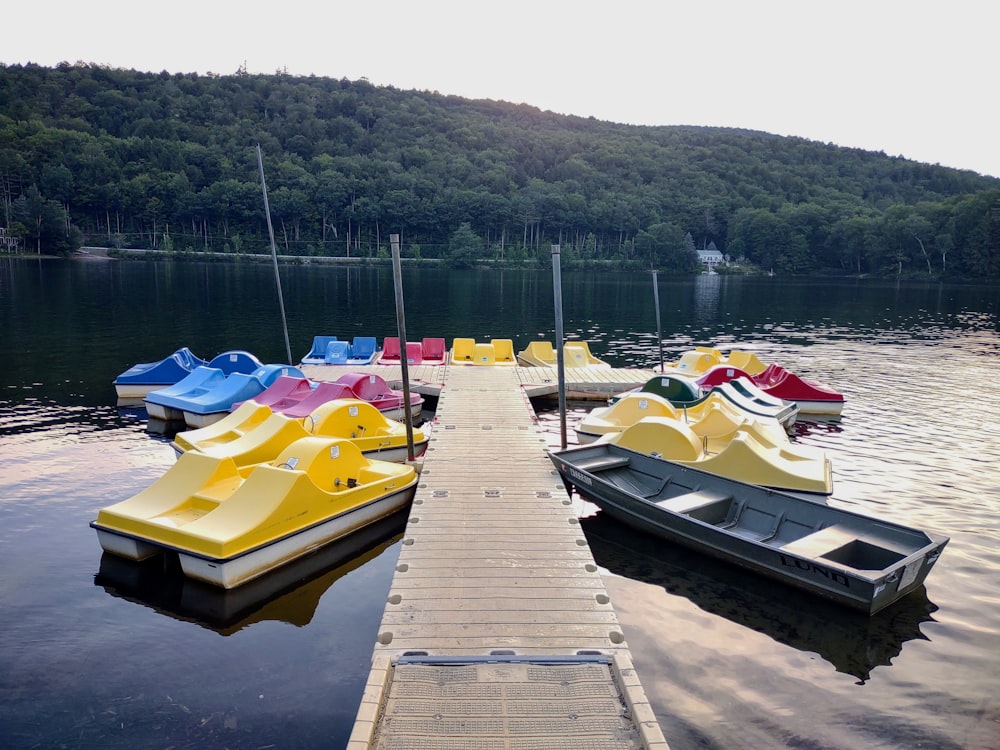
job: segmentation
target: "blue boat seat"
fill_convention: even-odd
[[[376,337],[353,337],[352,348],[353,359],[368,360],[375,354],[377,347]]]
[[[310,351],[302,360],[302,364],[324,364],[327,348],[330,342],[338,340],[336,336],[322,335],[314,336],[312,347]]]
[[[324,360],[326,364],[347,364],[352,355],[350,343],[344,341],[331,341],[328,345],[325,354]]]

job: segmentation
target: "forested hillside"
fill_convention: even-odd
[[[564,264],[607,260],[681,272],[695,269],[695,250],[713,245],[728,257],[782,273],[838,272],[1000,278],[1000,180],[876,153],[757,132],[722,128],[630,126],[544,112],[532,107],[375,86],[367,82],[283,75],[152,74],[81,64],[54,67],[0,66],[0,226],[23,239],[28,252],[65,253],[84,243],[190,252],[269,252],[256,148],[261,148],[278,251],[296,255],[385,256],[390,233],[401,235],[404,255],[468,264],[485,258],[512,263],[548,262],[550,244],[562,245]]]

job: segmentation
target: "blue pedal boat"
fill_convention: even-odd
[[[175,384],[191,373],[197,366],[207,366],[209,362],[198,357],[187,347],[182,347],[159,361],[135,364],[118,375],[113,382],[118,399],[142,399],[151,391]]]
[[[201,389],[187,397],[178,397],[172,406],[181,410],[186,425],[193,429],[207,426],[227,416],[235,403],[251,399],[263,392],[281,377],[304,378],[302,372],[296,367],[285,364],[266,364],[251,373],[233,373],[208,389]]]
[[[143,401],[150,419],[171,422],[185,420],[185,412],[208,414],[218,410],[223,411],[216,419],[227,413],[234,402],[252,398],[264,390],[283,373],[303,378],[301,371],[289,365],[259,365],[249,370],[236,370],[228,373],[220,367],[200,366],[176,384],[150,392]],[[233,360],[227,360],[226,364],[235,365],[242,361],[241,367],[246,367],[250,361],[235,351]]]
[[[167,357],[156,362],[136,364],[118,375],[114,382],[118,398],[125,400],[142,400],[151,392],[175,385],[190,375],[199,367],[207,367],[221,370],[225,376],[233,372],[252,372],[263,364],[251,353],[241,350],[234,350],[223,352],[208,362],[194,355],[188,347],[182,347]]]

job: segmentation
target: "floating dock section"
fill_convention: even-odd
[[[546,368],[465,366],[411,370],[410,377],[441,384],[432,434],[373,653],[373,664],[348,748],[352,750],[465,749],[669,750],[633,667],[626,640],[566,490],[546,454],[547,440],[536,421],[528,396],[547,392]],[[646,373],[630,371],[625,384],[605,371],[588,386],[591,393],[615,392],[646,379]],[[324,368],[310,368],[309,376],[321,380]]]

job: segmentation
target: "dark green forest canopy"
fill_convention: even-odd
[[[401,235],[404,256],[528,264],[548,259],[549,245],[559,243],[566,263],[616,262],[683,272],[697,268],[696,250],[714,246],[731,259],[786,273],[826,271],[996,278],[1000,275],[1000,180],[965,171],[790,137],[730,128],[625,125],[541,111],[535,107],[375,86],[366,81],[277,75],[154,74],[83,64],[0,66],[0,225],[21,236],[30,252],[66,252],[79,243],[148,247],[180,252],[266,252],[269,246],[256,155],[262,149],[272,217],[280,252],[296,255],[371,257],[387,253],[390,233]]]

